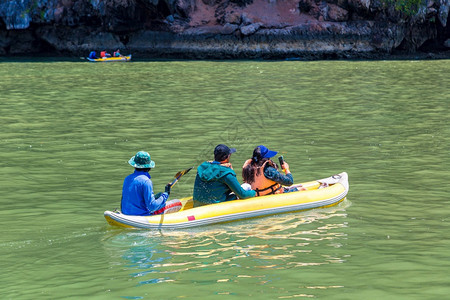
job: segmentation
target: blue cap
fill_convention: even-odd
[[[277,155],[278,152],[269,150],[268,148],[263,145],[259,145],[260,150],[262,158],[270,158],[276,155]]]

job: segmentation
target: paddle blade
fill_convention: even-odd
[[[179,172],[173,177],[177,178],[180,177],[184,175],[190,171],[193,167],[191,167],[187,169]]]
[[[176,173],[174,177],[176,178],[172,181],[173,182],[169,184],[172,186],[176,184],[175,183],[179,180],[179,178],[187,173],[192,169],[194,168],[192,167],[191,167],[187,169]]]

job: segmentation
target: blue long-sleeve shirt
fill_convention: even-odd
[[[122,213],[128,215],[150,215],[154,212],[164,207],[169,196],[166,192],[162,193],[159,198],[155,198],[153,191],[153,186],[150,173],[136,170],[132,174],[128,175],[124,180],[122,193],[121,208]]]
[[[285,186],[291,186],[293,183],[293,177],[291,173],[285,175],[281,173],[276,169],[270,166],[269,166],[264,169],[264,176],[269,179],[273,180],[273,181]]]

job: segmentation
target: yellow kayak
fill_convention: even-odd
[[[348,176],[345,172],[326,178],[300,184],[307,190],[279,194],[262,196],[241,200],[237,200],[201,206],[194,208],[192,197],[180,199],[183,205],[180,211],[173,213],[150,216],[139,216],[125,215],[119,212],[105,211],[104,216],[109,224],[122,227],[131,228],[166,229],[179,229],[252,218],[282,213],[307,210],[315,208],[321,208],[336,205],[345,199],[349,189]]]
[[[126,62],[131,61],[132,54],[129,55],[120,57],[108,57],[92,59],[90,58],[86,58],[91,62]]]

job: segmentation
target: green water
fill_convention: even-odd
[[[5,299],[234,299],[255,297],[259,299],[446,299],[450,291],[450,246],[449,147],[450,61],[300,62],[214,62],[208,61],[140,62],[109,64],[93,64],[82,62],[33,61],[11,62],[0,62],[0,224],[2,228],[0,240],[0,295]],[[262,144],[281,152],[290,165],[296,182],[309,181],[345,171],[349,174],[350,190],[347,200],[335,207],[178,231],[145,231],[114,228],[104,221],[103,211],[119,207],[122,181],[132,170],[126,161],[139,150],[149,151],[157,167],[151,172],[157,193],[179,171],[212,158],[213,147],[220,142],[239,149],[231,158],[235,169],[239,169],[257,145]],[[172,197],[191,195],[195,171],[191,171],[173,188]]]

